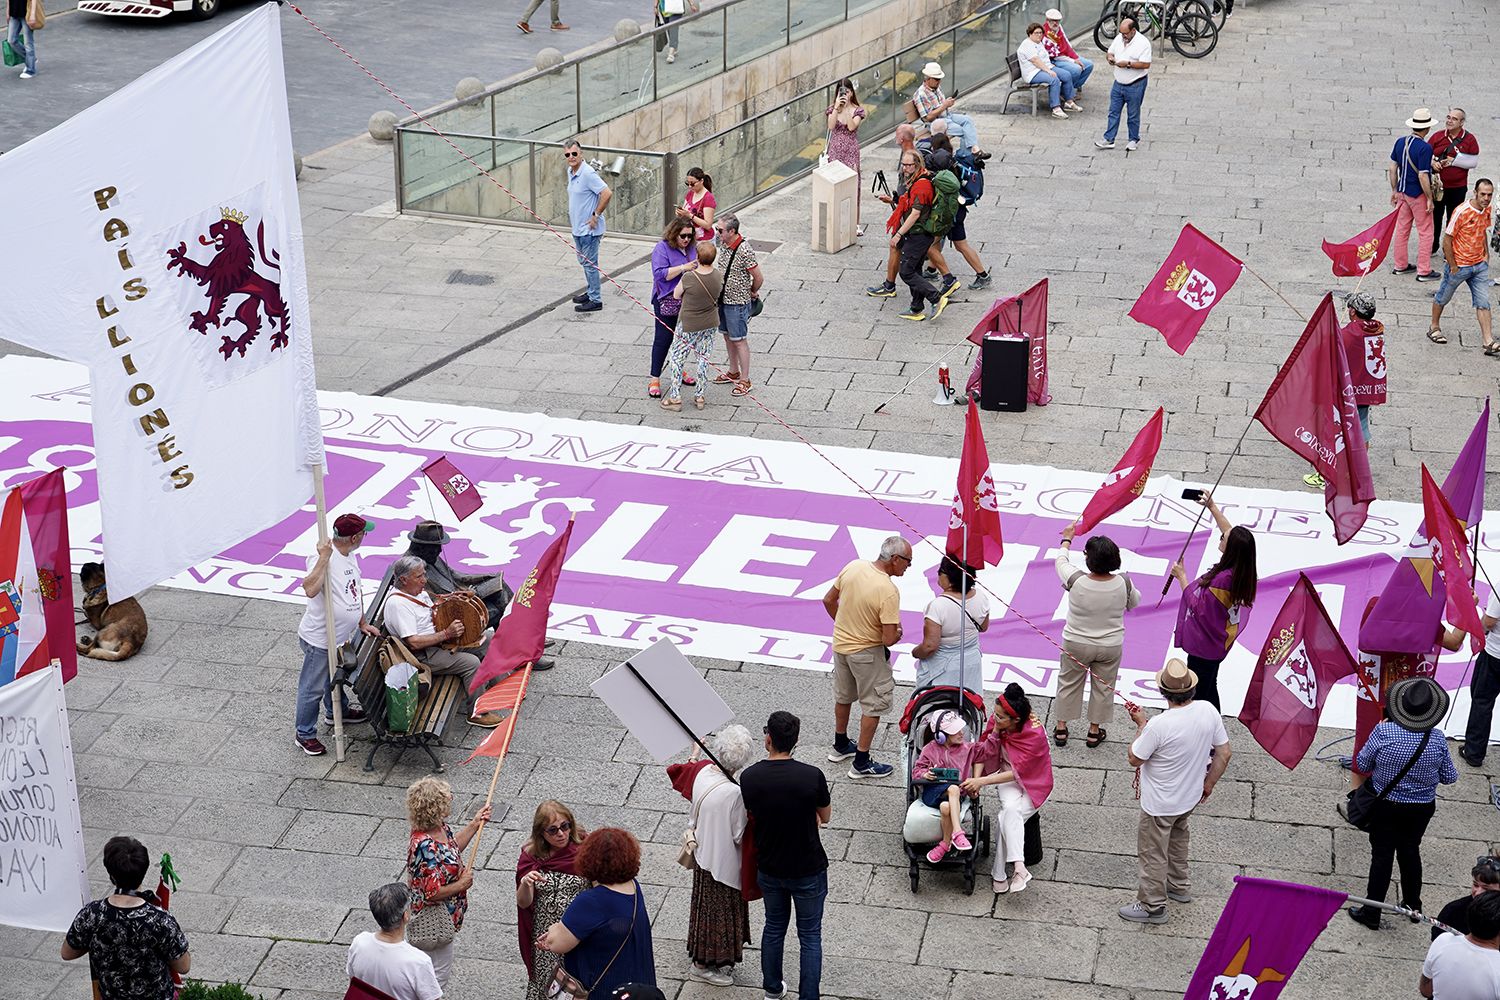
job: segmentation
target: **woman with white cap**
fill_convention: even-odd
[[[1062,25],[1062,12],[1056,8],[1049,8],[1045,14],[1043,43],[1058,75],[1067,74],[1071,76],[1076,97],[1093,71],[1094,64],[1079,54],[1071,44]]]
[[[1430,677],[1412,677],[1394,683],[1387,696],[1387,720],[1378,724],[1356,756],[1356,768],[1369,774],[1377,794],[1368,831],[1372,848],[1366,898],[1383,903],[1392,878],[1393,860],[1400,864],[1403,905],[1420,911],[1423,872],[1419,845],[1434,814],[1437,785],[1457,783],[1458,775],[1443,732],[1436,726],[1448,711],[1448,693]],[[1380,909],[1354,905],[1347,910],[1352,919],[1374,930],[1380,926]]]

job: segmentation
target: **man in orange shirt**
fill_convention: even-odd
[[[1491,204],[1495,184],[1485,177],[1475,184],[1473,195],[1454,212],[1444,231],[1442,244],[1445,266],[1441,282],[1434,296],[1428,338],[1436,343],[1446,343],[1439,324],[1443,309],[1460,285],[1467,283],[1480,328],[1486,356],[1500,354],[1500,344],[1492,337],[1487,231],[1491,223]]]

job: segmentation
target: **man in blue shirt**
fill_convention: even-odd
[[[1391,204],[1398,212],[1394,236],[1394,274],[1416,273],[1417,281],[1431,281],[1441,277],[1431,269],[1431,255],[1434,229],[1431,173],[1433,150],[1426,138],[1432,129],[1433,121],[1429,108],[1418,108],[1406,123],[1413,133],[1397,140],[1393,147],[1388,166],[1388,180],[1392,191]],[[1414,224],[1418,234],[1418,253],[1416,266],[1409,263],[1408,242]]]
[[[576,312],[590,312],[602,309],[600,278],[598,267],[599,246],[605,231],[604,211],[612,197],[612,192],[591,166],[583,161],[581,147],[575,139],[564,145],[563,154],[569,171],[567,182],[570,224],[577,254],[585,274],[588,290],[574,298]]]

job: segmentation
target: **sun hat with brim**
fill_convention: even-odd
[[[1056,8],[1049,8],[1045,13],[1044,17],[1047,20],[1060,22],[1063,18],[1062,12]]]
[[[1178,658],[1171,658],[1156,674],[1156,684],[1163,693],[1185,693],[1197,687],[1198,678],[1195,672],[1189,668],[1185,662]]]
[[[1391,687],[1387,697],[1387,715],[1391,720],[1409,731],[1422,732],[1432,729],[1446,714],[1449,702],[1449,694],[1430,677],[1414,677],[1401,680]]]
[[[1434,123],[1430,109],[1426,108],[1417,108],[1412,117],[1406,121],[1406,125],[1414,130],[1430,129]]]
[[[921,71],[924,78],[928,78],[942,80],[945,75],[940,65],[934,61],[926,64]]]

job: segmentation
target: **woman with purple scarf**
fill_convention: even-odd
[[[662,240],[652,249],[651,260],[653,281],[652,304],[655,317],[648,394],[651,398],[661,398],[660,376],[675,335],[682,302],[673,295],[683,275],[697,266],[693,220],[680,217],[673,219],[667,226]],[[690,377],[684,376],[684,385],[696,384]]]
[[[1198,501],[1212,514],[1220,532],[1219,547],[1221,556],[1217,563],[1199,578],[1190,582],[1180,559],[1170,572],[1183,589],[1176,625],[1176,645],[1187,653],[1188,666],[1198,677],[1197,700],[1206,701],[1222,711],[1217,680],[1220,666],[1245,622],[1245,617],[1255,598],[1257,581],[1254,533],[1244,526],[1232,526],[1214,502],[1211,494],[1205,491]]]

